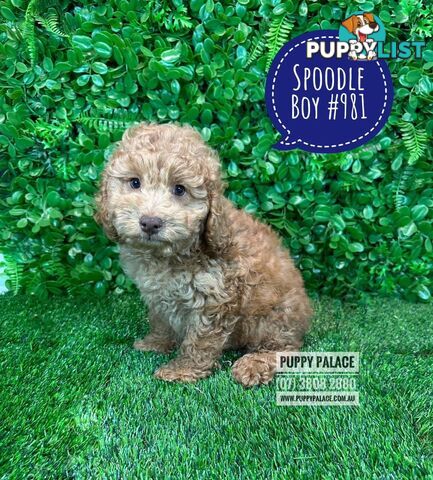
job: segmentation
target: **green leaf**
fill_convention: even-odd
[[[92,64],[92,68],[95,73],[103,75],[107,73],[108,71],[108,66],[105,64],[101,62],[95,62]]]
[[[314,213],[314,219],[320,222],[325,222],[329,221],[331,215],[331,211],[329,207],[327,206],[319,206],[319,207]]]
[[[91,38],[81,35],[73,35],[72,37],[72,41],[73,45],[83,51],[90,51],[92,48],[92,43]]]
[[[163,52],[162,51],[161,58],[162,60],[167,63],[174,63],[178,60],[179,60],[181,53],[179,50],[174,49],[170,49]]]
[[[25,228],[27,226],[28,222],[29,221],[25,218],[18,220],[17,224],[16,224],[18,228]]]
[[[103,87],[104,85],[104,81],[101,75],[93,75],[91,76],[93,84],[97,87]]]
[[[411,222],[409,224],[405,226],[400,228],[400,231],[403,236],[407,237],[411,237],[417,230],[415,223]]]
[[[417,205],[412,208],[411,213],[412,211],[412,219],[417,222],[420,221],[426,217],[428,213],[428,207],[424,205]]]
[[[230,176],[234,177],[238,176],[240,172],[238,167],[236,163],[232,161],[231,161],[228,167],[227,171]]]
[[[15,21],[16,19],[16,17],[12,10],[5,6],[3,6],[0,8],[0,12],[1,14],[6,20],[11,21]]]
[[[112,47],[106,43],[104,42],[97,42],[93,45],[95,50],[99,55],[100,56],[104,58],[108,58],[111,56],[112,52]]]
[[[425,301],[428,301],[431,297],[431,293],[429,289],[425,286],[424,285],[420,285],[417,289],[417,291],[418,297]]]
[[[368,206],[363,209],[363,215],[367,220],[371,220],[373,218],[373,214],[374,214],[373,210],[371,206]]]
[[[85,86],[89,81],[91,77],[90,76],[90,75],[85,74],[87,75],[81,75],[77,80],[77,84],[80,86]]]
[[[343,218],[339,215],[334,215],[332,218],[332,222],[334,225],[338,230],[342,230],[345,228],[346,224]]]
[[[349,249],[351,252],[355,252],[359,253],[364,251],[364,247],[361,243],[357,242],[355,242],[349,244]]]

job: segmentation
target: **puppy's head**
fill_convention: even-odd
[[[217,155],[204,142],[198,133],[191,127],[168,124],[141,124],[126,131],[117,149],[110,159],[103,174],[100,189],[97,198],[97,213],[95,217],[112,240],[138,248],[159,251],[165,255],[187,250],[203,240],[211,245],[214,233],[220,228],[217,224],[223,188],[220,178],[220,167]]]

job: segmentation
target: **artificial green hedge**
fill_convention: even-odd
[[[93,221],[93,200],[100,172],[113,144],[127,125],[140,120],[188,122],[198,128],[206,140],[220,152],[227,176],[229,197],[239,206],[265,219],[283,235],[299,265],[309,288],[337,296],[356,296],[361,290],[427,301],[433,290],[433,175],[431,141],[433,126],[431,115],[433,80],[432,3],[428,0],[379,1],[250,0],[226,1],[108,0],[101,2],[58,3],[52,0],[2,0],[0,11],[3,21],[0,30],[0,146],[1,194],[0,232],[10,288],[42,296],[64,292],[105,295],[111,288],[119,292],[131,287],[120,268],[116,250]],[[309,154],[301,151],[280,152],[270,147],[278,137],[265,113],[264,88],[267,66],[284,41],[308,30],[338,28],[342,19],[359,10],[377,13],[387,28],[388,40],[427,40],[422,60],[389,61],[395,88],[395,102],[387,125],[376,139],[352,152],[328,155]]]

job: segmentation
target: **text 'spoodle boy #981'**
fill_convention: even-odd
[[[133,279],[149,309],[150,334],[134,343],[134,348],[144,351],[168,352],[178,346],[178,356],[157,370],[154,375],[162,380],[191,382],[210,375],[223,351],[229,349],[246,349],[246,353],[234,363],[232,371],[235,379],[246,387],[267,383],[274,377],[277,351],[295,351],[300,348],[312,313],[301,275],[275,233],[268,227],[236,207],[224,197],[218,156],[192,127],[172,124],[140,124],[127,130],[105,169],[97,199],[98,210],[96,217],[109,237],[119,243],[121,262],[126,273]]]

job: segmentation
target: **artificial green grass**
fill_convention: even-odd
[[[360,407],[279,407],[275,405],[275,385],[245,390],[231,379],[230,363],[236,356],[232,353],[223,356],[222,370],[194,385],[169,384],[155,380],[151,375],[156,367],[167,360],[167,356],[133,351],[131,343],[146,332],[142,306],[137,295],[83,300],[56,298],[42,303],[30,297],[0,296],[1,339],[0,352],[0,479],[76,478],[127,479],[140,478],[177,479],[262,478],[266,479],[317,478],[333,479],[348,478],[433,478],[433,314],[431,305],[413,305],[394,300],[375,299],[362,306],[354,307],[326,299],[316,302],[315,321],[304,348],[314,351],[361,351]]]

